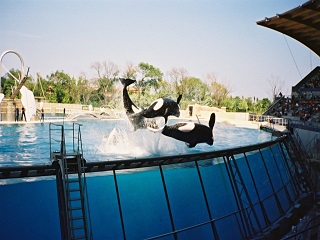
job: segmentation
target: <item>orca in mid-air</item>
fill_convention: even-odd
[[[180,115],[180,110],[179,105],[178,105],[183,95],[179,95],[176,102],[172,99],[168,98],[160,98],[151,103],[149,107],[144,111],[143,115],[145,118],[164,117],[165,119],[165,123],[166,125],[169,116],[174,116],[179,117]]]
[[[206,143],[210,145],[213,145],[213,129],[215,122],[215,113],[212,113],[210,117],[209,123],[209,127],[205,125],[199,123],[189,122],[183,122],[170,126],[165,125],[163,129],[162,130],[162,134],[167,136],[184,142],[191,148],[196,146],[197,144],[202,143]]]
[[[134,128],[134,130],[147,128],[147,123],[145,118],[143,114],[145,110],[141,109],[134,104],[130,98],[127,89],[127,87],[136,81],[128,78],[127,79],[123,78],[119,78],[123,86],[123,101],[124,107],[126,111],[126,115],[127,115]]]

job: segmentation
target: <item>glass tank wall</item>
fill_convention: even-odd
[[[251,146],[207,153],[182,155],[163,158],[157,158],[89,163],[86,179],[93,239],[232,239],[247,239],[260,234],[287,213],[301,196],[311,190],[301,187],[301,180],[297,174],[301,169],[301,165],[296,162],[294,154],[286,146],[284,137],[277,140]],[[0,225],[1,239],[61,239],[56,181],[54,176],[10,179],[10,174],[5,174],[1,168],[0,203]]]

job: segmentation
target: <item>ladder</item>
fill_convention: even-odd
[[[85,161],[83,157],[81,134],[80,128],[80,124],[73,123],[72,129],[65,129],[63,125],[59,125],[50,123],[50,145],[51,159],[57,170],[57,185],[59,205],[60,224],[62,239],[69,240],[83,239],[85,240],[92,239],[92,234],[87,192],[85,174]],[[67,152],[66,147],[66,130],[72,130],[73,145],[73,149],[71,152]],[[52,146],[58,141],[60,150],[56,151],[52,151]],[[61,135],[61,139],[55,137]],[[74,129],[76,125],[79,129]],[[55,131],[59,133],[57,135]]]

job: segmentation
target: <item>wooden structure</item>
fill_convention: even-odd
[[[277,31],[289,36],[295,39],[303,44],[314,52],[320,57],[320,1],[316,0],[311,0],[293,9],[281,14],[269,18],[267,17],[263,20],[257,22],[257,24]]]

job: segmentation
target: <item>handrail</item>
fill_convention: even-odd
[[[273,124],[277,124],[283,126],[287,126],[289,122],[289,119],[285,118],[281,118],[273,116],[267,115],[263,115],[249,114],[249,121],[264,122],[272,122]]]
[[[78,156],[77,161],[78,165],[78,169],[80,169],[79,173],[78,173],[80,178],[82,175],[82,181],[79,182],[81,188],[83,192],[81,192],[83,200],[84,198],[85,200],[83,206],[84,214],[89,216],[87,217],[89,218],[85,218],[86,224],[86,230],[85,230],[88,237],[88,239],[93,239],[92,238],[91,217],[88,199],[88,193],[86,184],[86,180],[85,161],[83,157],[83,150],[82,145],[81,128],[82,124],[77,123],[73,123],[73,151],[77,153]],[[76,147],[75,144],[75,139],[76,141]]]
[[[50,123],[49,126],[49,144],[50,154],[50,158],[52,158],[53,149],[52,148],[53,142],[58,143],[59,145],[59,149],[61,153],[62,153],[64,149],[62,147],[63,145],[65,149],[65,144],[63,144],[64,140],[64,126],[61,124]],[[59,132],[58,133],[58,135],[55,135],[54,138],[52,133],[55,131]],[[60,134],[61,132],[61,136]]]

